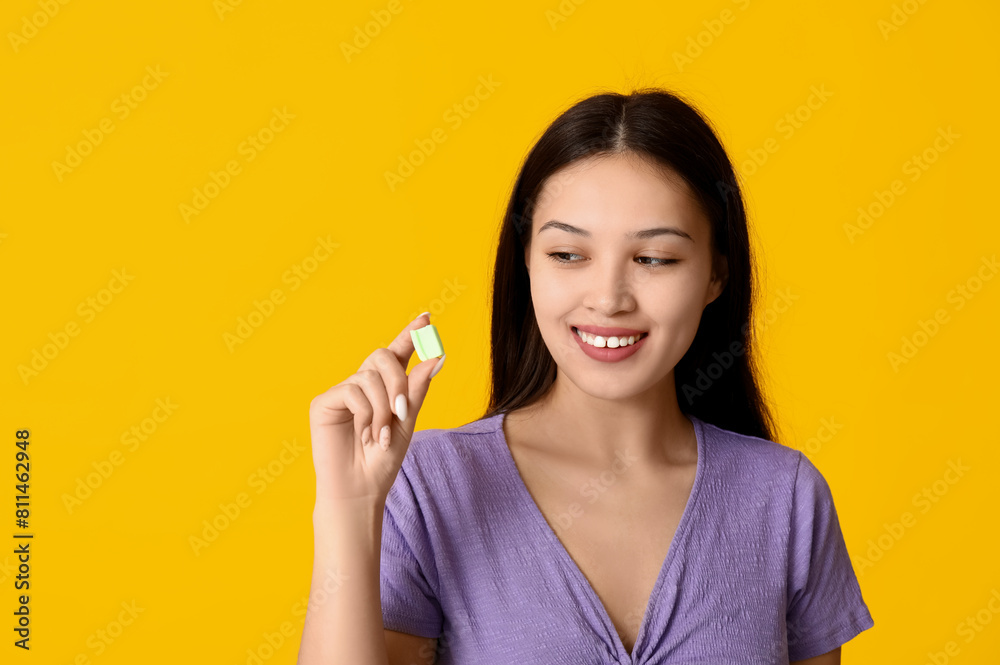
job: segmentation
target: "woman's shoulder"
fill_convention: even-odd
[[[482,417],[451,428],[427,428],[414,431],[411,443],[418,440],[425,441],[437,441],[458,436],[474,436],[495,433],[501,426],[501,413],[488,417]]]
[[[428,428],[414,431],[402,466],[409,472],[421,471],[425,473],[447,469],[453,474],[464,471],[474,471],[477,466],[468,464],[460,465],[455,464],[457,458],[466,462],[483,461],[483,453],[490,451],[500,435],[501,415],[480,418],[451,428]]]
[[[488,438],[496,434],[501,426],[501,413],[490,417],[483,417],[452,428],[428,428],[415,431],[411,438],[410,446],[423,451],[428,451],[463,443],[467,445],[476,445],[476,440]]]
[[[496,452],[499,441],[495,438],[501,425],[498,418],[481,418],[455,427],[428,428],[417,430],[413,433],[399,471],[387,498],[387,505],[392,510],[398,510],[400,505],[417,505],[429,514],[451,514],[462,505],[474,505],[480,498],[481,488],[492,481],[501,467]]]
[[[707,440],[712,443],[709,453],[709,458],[725,472],[742,476],[762,477],[772,477],[779,476],[794,481],[803,463],[811,466],[811,462],[797,449],[765,438],[742,433],[720,427],[704,421],[700,421]]]
[[[790,508],[797,505],[803,511],[830,510],[833,503],[831,488],[823,474],[811,459],[798,449],[760,437],[732,431],[707,423],[703,423],[706,440],[711,442],[707,456],[713,469],[711,474],[718,487],[725,488],[724,495],[737,501],[759,495],[762,490],[770,497],[780,497],[782,505]]]

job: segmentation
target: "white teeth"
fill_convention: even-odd
[[[637,340],[642,338],[643,333],[636,335],[625,337],[612,336],[608,337],[586,333],[576,329],[576,334],[585,342],[590,345],[600,348],[617,348],[634,344]]]

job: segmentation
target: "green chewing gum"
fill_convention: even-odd
[[[442,342],[436,327],[432,324],[428,324],[422,328],[410,331],[410,335],[419,358],[422,362],[433,357],[439,357],[444,354]]]

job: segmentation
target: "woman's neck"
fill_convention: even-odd
[[[560,376],[541,399],[517,412],[511,424],[524,432],[529,432],[533,447],[543,448],[555,455],[569,455],[587,464],[602,467],[611,463],[622,450],[627,450],[635,460],[645,464],[689,464],[697,459],[697,446],[692,423],[681,411],[678,405],[671,375],[664,390],[651,390],[624,400],[611,401],[586,394]]]

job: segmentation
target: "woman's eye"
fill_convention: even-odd
[[[653,257],[639,257],[639,259],[647,259],[651,261],[655,261],[660,263],[652,264],[643,264],[648,266],[665,265],[676,263],[679,261],[676,259],[664,259]]]
[[[646,260],[657,263],[642,263],[642,265],[649,267],[657,267],[677,263],[678,259],[664,259],[653,257],[644,257],[638,257],[638,261]],[[578,257],[581,255],[567,252],[551,252],[546,255],[558,263],[573,263],[579,261],[570,260],[562,257],[569,257],[574,256]]]
[[[565,252],[553,252],[546,255],[553,260],[560,263],[569,263],[574,262],[559,257],[570,256],[581,256],[576,254]]]

